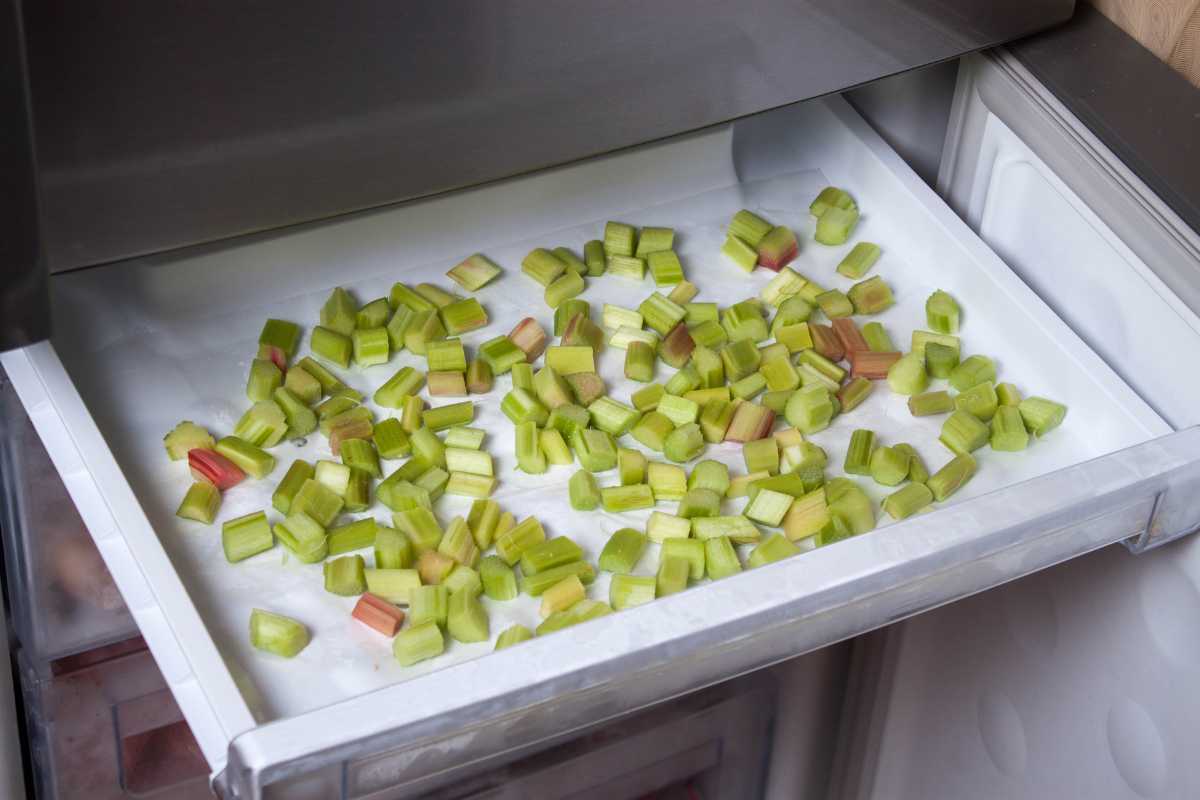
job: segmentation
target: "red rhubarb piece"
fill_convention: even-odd
[[[194,448],[188,452],[188,461],[191,472],[195,478],[212,484],[222,491],[226,490],[238,484],[245,478],[245,474],[238,466],[228,459],[215,451],[203,448]]]

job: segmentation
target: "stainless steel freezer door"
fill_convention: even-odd
[[[860,705],[849,726],[838,792],[846,800],[925,798],[931,796],[1177,798],[1200,796],[1200,763],[1193,758],[1200,715],[1194,687],[1200,672],[1200,539],[1171,540],[1197,532],[1193,519],[1172,537],[1147,535],[1126,543],[1135,552],[1167,545],[1138,556],[1114,547],[892,627],[873,640],[859,677],[859,691],[873,701]],[[1194,362],[1181,362],[1169,346],[1175,330],[1184,330],[1186,307],[1150,320],[1127,311],[1144,292],[1168,294],[1164,281],[1200,283],[1200,239],[1012,56],[1003,52],[964,59],[940,182],[949,202],[1065,318],[1176,426],[1194,425],[1200,417]],[[1105,275],[1122,275],[1099,293],[1086,283],[1053,279],[1065,257]],[[998,210],[1025,207],[1021,220],[1054,219],[1054,226],[1011,226]],[[1114,300],[1099,306],[1094,298],[1108,295]]]

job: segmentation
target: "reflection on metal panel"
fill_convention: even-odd
[[[1070,16],[1073,0],[1025,0],[996,9],[987,0],[750,0],[738,3],[710,0],[543,2],[528,0],[338,4],[260,0],[215,11],[212,5],[159,0],[90,4],[45,0],[27,9],[32,80],[43,172],[50,266],[58,270],[319,218],[486,181],[685,131],[841,89],[1029,33]]]

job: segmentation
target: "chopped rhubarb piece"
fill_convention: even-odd
[[[757,245],[758,261],[759,265],[778,272],[798,256],[798,244],[794,233],[788,228],[784,226],[778,226],[771,229],[761,240]]]
[[[405,618],[404,611],[381,598],[368,592],[361,595],[352,613],[352,617],[382,634],[389,637],[394,636],[400,629]]]
[[[695,344],[685,323],[680,322],[672,328],[659,345],[659,355],[665,363],[678,369],[683,367],[689,360],[695,348]]]
[[[894,363],[901,358],[901,353],[897,352],[884,353],[869,351],[859,351],[851,355],[851,377],[863,377],[869,380],[882,380],[887,378],[888,371]]]
[[[737,406],[725,435],[725,441],[748,442],[769,436],[775,420],[775,412],[769,409],[750,402],[743,402]]]
[[[287,355],[282,348],[274,345],[266,344],[260,344],[259,351],[259,358],[268,359],[273,362],[280,371],[281,375],[287,373]]]
[[[828,326],[809,322],[809,332],[812,338],[813,346],[817,353],[832,361],[841,361],[846,354],[840,339],[832,328]]]
[[[508,335],[509,339],[525,353],[527,362],[531,363],[541,356],[547,346],[547,337],[545,331],[533,317],[526,317],[519,322]]]
[[[188,452],[189,467],[195,478],[212,484],[220,490],[224,491],[241,482],[245,477],[245,473],[230,460],[212,450],[201,448],[194,448]]]
[[[846,356],[853,362],[855,353],[861,351],[867,351],[871,350],[866,340],[854,322],[848,318],[832,319],[832,327],[843,347]]]
[[[352,418],[330,429],[329,436],[329,446],[333,455],[340,455],[341,443],[349,439],[370,439],[373,434],[373,425],[370,420],[359,418]]]

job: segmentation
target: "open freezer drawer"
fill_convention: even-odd
[[[840,98],[835,98],[778,111],[670,141],[519,179],[295,231],[55,277],[56,340],[3,355],[3,362],[226,794],[238,797],[364,796],[498,761],[653,702],[816,648],[1131,536],[1172,537],[1196,526],[1200,431],[1172,429],[980,242]],[[880,242],[887,252],[876,269],[896,287],[898,303],[881,318],[898,337],[923,324],[923,300],[938,285],[959,294],[970,316],[966,346],[994,354],[1020,384],[1069,403],[1068,423],[1024,458],[991,461],[953,502],[927,515],[497,653],[488,645],[454,646],[443,660],[401,671],[384,645],[348,631],[348,606],[324,595],[311,568],[280,564],[277,552],[234,568],[222,563],[212,533],[181,527],[171,514],[190,479],[163,459],[159,438],[179,418],[227,431],[241,410],[244,373],[264,316],[312,320],[331,285],[351,286],[363,301],[383,294],[394,280],[436,280],[467,251],[485,251],[507,268],[506,277],[479,293],[494,323],[466,339],[469,346],[505,330],[532,306],[547,321],[539,290],[515,266],[534,244],[578,243],[597,236],[605,218],[677,226],[685,268],[704,298],[728,301],[758,293],[767,276],[745,276],[716,256],[727,218],[741,206],[756,209],[800,232],[806,245],[795,267],[815,280],[842,286],[832,270],[847,249],[813,245],[806,203],[826,182],[848,188],[866,211],[856,238]],[[644,521],[644,515],[586,517],[572,528],[563,493],[571,468],[559,468],[544,479],[514,473],[510,429],[494,406],[509,379],[501,378],[475,423],[486,428],[503,480],[497,499],[519,515],[535,511],[555,535],[571,533],[593,559],[611,529]],[[248,606],[287,600],[317,633],[312,645],[292,663],[256,657],[244,639]],[[945,458],[934,447],[938,424],[910,420],[902,399],[880,390],[858,411],[856,423],[894,436],[898,423],[935,469]],[[593,281],[588,300],[636,304],[651,288],[610,278]],[[269,486],[231,491],[220,520],[268,506]],[[850,429],[844,424],[814,438],[840,464]],[[615,396],[626,398],[617,357],[607,356],[600,369]],[[292,457],[319,457],[316,444],[279,448],[280,474]],[[1174,343],[1181,353],[1200,358],[1200,324],[1190,318],[1191,337]],[[368,392],[392,373],[380,367],[350,380]],[[711,447],[708,455],[741,466],[738,449]],[[1143,318],[1153,319],[1170,306],[1149,300]],[[497,610],[493,636],[511,619]],[[511,618],[533,621],[528,603]]]

